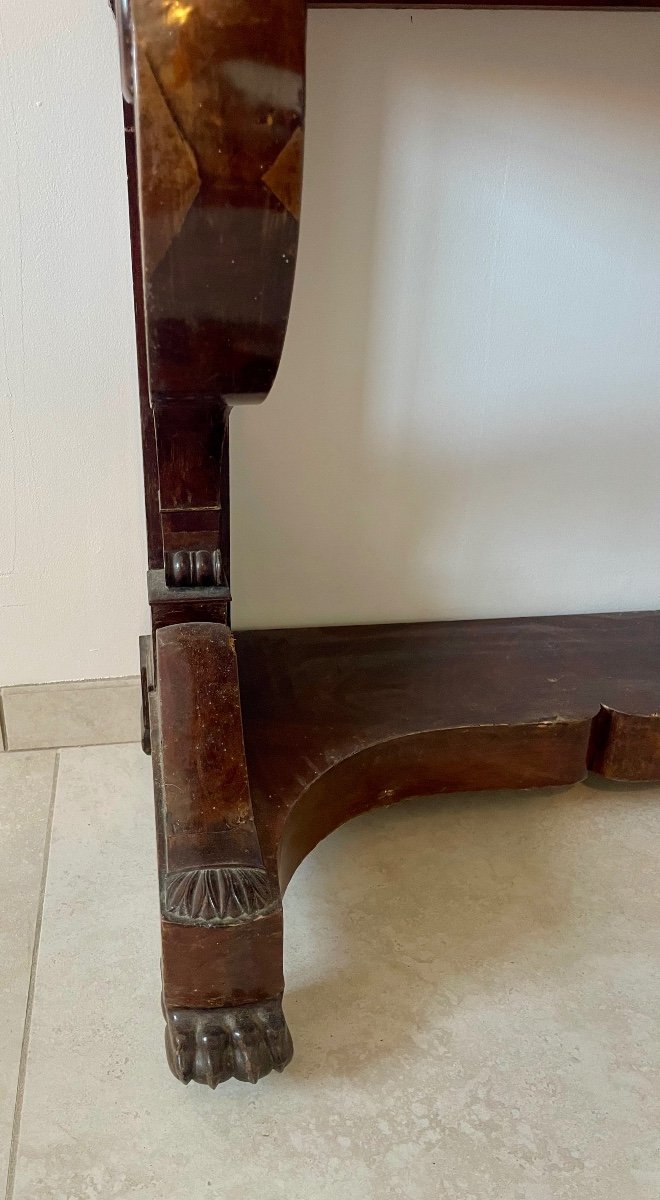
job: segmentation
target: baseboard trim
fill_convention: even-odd
[[[138,741],[140,737],[140,681],[138,676],[120,678],[6,687],[0,689],[0,726],[5,751],[58,748],[70,746],[99,745]]]

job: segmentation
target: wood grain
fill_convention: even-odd
[[[266,864],[278,863],[282,889],[302,858],[318,840],[355,813],[412,795],[505,787],[533,787],[578,782],[590,766],[611,778],[645,780],[660,778],[660,614],[640,613],[526,619],[242,632],[236,633],[247,758],[253,806]]]
[[[282,958],[282,910],[243,925],[215,928],[191,927],[162,920],[163,972],[163,992],[166,1008],[188,1007],[212,1009],[254,1003],[281,996],[284,986]]]
[[[177,1078],[215,1085],[231,1076],[253,1082],[288,1063],[293,1049],[280,1004],[283,988],[281,894],[299,863],[321,839],[358,813],[420,794],[571,784],[591,768],[614,780],[660,779],[660,614],[654,613],[317,629],[230,633],[228,416],[233,404],[263,399],[273,383],[282,351],[294,278],[302,175],[306,3],[298,0],[133,0],[134,105],[124,105],[148,531],[152,633],[141,645],[145,749],[153,755],[162,924],[163,986],[168,1060]],[[405,7],[534,7],[526,5],[432,5],[409,0]],[[319,0],[319,7],[400,7],[385,3],[338,4]],[[536,8],[614,8],[547,4]]]

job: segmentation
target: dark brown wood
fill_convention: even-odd
[[[215,1085],[231,1077],[253,1082],[290,1061],[292,1044],[283,1013],[282,894],[298,864],[323,837],[360,812],[420,794],[572,784],[590,768],[614,780],[660,779],[660,613],[230,633],[228,417],[233,404],[263,399],[272,385],[281,355],[293,285],[301,188],[306,3],[294,0],[119,0],[149,552],[152,635],[141,639],[143,743],[153,762],[163,950],[162,975],[168,1063],[179,1079]],[[409,3],[406,8],[462,6]]]
[[[155,633],[155,686],[149,689],[161,885],[163,1002],[167,1014],[184,1009],[228,1009],[265,1002],[279,1029],[286,1028],[278,1005],[284,988],[282,958],[282,910],[277,875],[265,869],[253,816],[244,750],[236,657],[232,635],[224,623],[192,621],[158,628]],[[257,1038],[253,1070],[270,1059]],[[227,1014],[222,1014],[219,1027],[224,1028]],[[208,1034],[211,1017],[202,1023]],[[200,1079],[208,1072],[200,1067]]]
[[[609,779],[629,782],[652,781],[660,779],[660,712],[640,714],[613,710],[609,705],[603,705],[599,714],[593,724],[589,756],[589,766],[595,772]]]
[[[284,888],[302,860],[326,836],[349,819],[375,807],[387,806],[413,796],[505,788],[528,789],[572,784],[584,778],[591,722],[577,719],[572,721],[531,722],[512,726],[487,725],[407,734],[362,750],[322,773],[298,799],[296,804],[287,806],[278,846],[280,872]]]
[[[163,991],[166,1008],[191,1007],[210,1009],[248,1004],[281,997],[284,987],[282,953],[282,909],[259,919],[233,925],[227,924],[216,927],[192,926],[162,921],[163,971]]]
[[[145,754],[151,755],[150,701],[150,693],[154,688],[153,668],[152,639],[147,636],[141,636],[139,640],[140,660],[141,704],[141,745]]]
[[[230,592],[227,586],[186,587],[180,586],[168,587],[164,570],[148,571],[148,593],[152,616],[152,626],[154,631],[161,626],[177,624],[187,620],[202,621],[216,621],[222,624],[227,624],[230,600]]]
[[[129,220],[133,286],[138,378],[143,459],[143,470],[147,534],[148,566],[154,570],[163,566],[163,555],[158,492],[158,474],[155,433],[148,386],[144,288],[142,265],[137,170],[137,157],[134,112],[133,106],[123,101],[125,150],[127,169]]]
[[[168,920],[206,926],[234,923],[269,913],[280,905],[279,892],[266,875],[253,815],[244,753],[235,651],[229,629],[222,624],[190,622],[156,629],[156,687],[151,693],[151,727],[157,734],[153,744],[157,780],[157,820],[162,824],[161,901],[162,913]]]
[[[255,1083],[273,1070],[281,1072],[292,1059],[293,1048],[279,1000],[213,1011],[189,1008],[164,1010],[166,1019],[166,1052],[172,1072],[185,1084],[194,1079],[213,1088],[232,1077],[245,1082]]]
[[[355,813],[413,795],[509,787],[525,788],[578,782],[590,767],[614,779],[637,781],[660,778],[660,613],[636,613],[508,620],[241,632],[237,636],[246,750],[255,817],[267,865],[277,862],[282,891],[301,860],[322,837]]]
[[[240,667],[242,726],[228,632],[218,625],[186,625],[158,631],[159,700],[157,721],[178,734],[163,741],[164,776],[174,788],[175,801],[165,801],[167,848],[174,846],[178,866],[195,864],[199,879],[207,862],[256,862],[249,847],[259,845],[272,891],[264,896],[262,914],[244,909],[201,920],[163,923],[163,977],[166,1008],[223,1009],[282,997],[281,894],[299,863],[321,839],[358,813],[416,795],[503,788],[530,788],[574,784],[592,767],[612,778],[639,781],[660,777],[660,613],[645,613],[393,626],[241,632],[235,635]],[[247,830],[248,858],[241,857],[243,842],[233,840],[235,827]]]
[[[128,88],[136,103],[125,105],[127,153],[149,539],[149,566],[164,569],[168,586],[203,586],[228,582],[229,546],[227,432],[227,408],[237,403],[265,398],[278,367],[287,322],[296,256],[301,183],[305,6],[303,0],[195,0],[194,4],[164,6],[156,0],[124,0],[122,45]]]
[[[253,1079],[288,1060],[291,1042],[281,1013],[282,969],[281,902],[276,878],[265,871],[251,809],[243,747],[235,654],[229,630],[229,479],[227,417],[233,404],[263,399],[272,384],[282,350],[293,282],[300,206],[306,5],[303,0],[195,0],[186,6],[151,0],[122,0],[117,7],[120,33],[149,542],[149,596],[152,612],[152,639],[141,642],[144,745],[153,755],[163,931],[163,983],[170,1052],[174,1029],[210,1046],[210,1015],[201,1020],[193,1014],[222,1005],[215,1027],[261,1030],[261,1048],[235,1054],[231,1074]],[[237,1015],[236,1006],[261,1004],[259,1021]],[[212,1081],[201,1060],[191,1077]]]
[[[300,0],[200,0],[187,4],[163,6],[160,0],[131,0],[139,52],[136,58],[135,79],[143,259],[148,295],[146,319],[151,399],[166,403],[225,399],[234,402],[268,393],[277,370],[286,327],[295,266],[299,222],[270,185],[279,159],[291,142],[300,147],[304,96],[305,4]]]

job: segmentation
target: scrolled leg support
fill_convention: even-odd
[[[292,1043],[280,1005],[284,986],[282,962],[283,915],[278,879],[264,864],[253,817],[243,743],[236,659],[231,632],[220,623],[190,622],[156,630],[156,687],[150,691],[159,840],[163,994],[168,1062],[175,1076],[185,1084],[191,1080],[214,1087],[231,1077],[254,1083],[273,1070],[282,1071],[292,1057]]]
[[[280,1006],[282,991],[281,899],[276,868],[263,860],[251,802],[244,750],[234,643],[229,628],[229,532],[228,415],[233,405],[263,400],[272,387],[281,357],[295,270],[301,190],[306,0],[189,0],[178,15],[153,0],[112,0],[120,25],[149,544],[149,587],[153,637],[143,640],[143,747],[153,760],[163,940],[163,989],[169,1061],[178,1078],[215,1084],[231,1076],[253,1080],[287,1064],[292,1048]]]

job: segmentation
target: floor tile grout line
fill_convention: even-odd
[[[28,1055],[38,959],[41,939],[42,923],[50,853],[53,823],[60,762],[60,750],[55,755],[50,801],[44,843],[43,861],[29,981],[17,1082],[17,1087],[8,1163],[5,1200],[13,1200],[24,1094],[27,1060]]]
[[[53,689],[66,690],[82,690],[92,685],[99,685],[89,690],[100,690],[104,688],[121,688],[125,686],[140,686],[140,674],[134,674],[125,676],[111,677],[97,677],[89,679],[71,680],[58,680],[39,683],[7,684],[0,685],[0,690],[8,692],[21,692]]]
[[[104,740],[91,743],[74,743],[55,746],[51,745],[35,746],[5,747],[6,752],[10,754],[15,753],[41,753],[56,750],[58,753],[63,750],[76,749],[88,749],[106,746],[121,746],[126,745],[139,744],[140,740],[139,735],[135,737],[118,741],[106,741]]]

